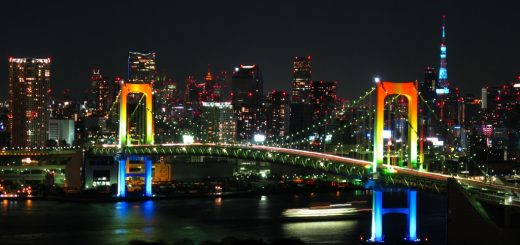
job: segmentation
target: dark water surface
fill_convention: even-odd
[[[255,238],[267,241],[285,237],[297,237],[310,244],[356,244],[361,234],[370,234],[370,215],[353,219],[310,222],[306,221],[290,221],[280,219],[282,212],[289,208],[306,208],[313,203],[321,202],[340,203],[356,200],[371,200],[371,194],[367,191],[350,191],[344,192],[272,195],[265,196],[183,199],[137,202],[101,203],[87,204],[34,200],[12,201],[2,200],[0,208],[0,244],[126,244],[130,239],[159,240],[172,244],[176,241],[186,238],[199,242],[206,240],[219,240],[227,236],[233,236],[239,238]],[[418,232],[420,236],[428,235],[433,244],[443,244],[446,238],[445,232],[446,218],[446,201],[445,197],[427,193],[418,193]],[[403,216],[391,215],[384,219],[384,231],[387,238],[400,237],[405,233],[406,225]]]

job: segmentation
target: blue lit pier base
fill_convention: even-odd
[[[132,176],[143,176],[145,184],[144,191],[144,196],[149,197],[153,197],[152,186],[152,159],[149,157],[124,157],[119,159],[118,174],[118,185],[117,196],[123,198],[126,196],[126,175],[127,177],[126,168],[127,160],[143,160],[145,169],[143,174],[132,174]]]
[[[119,159],[118,174],[118,183],[117,196],[120,197],[125,197],[126,195],[126,158],[121,158],[123,159]]]
[[[383,208],[383,190],[379,189],[374,189],[373,192],[372,223],[371,236],[370,241],[379,243],[380,242],[384,242],[383,229],[383,215],[391,213],[399,213],[407,215],[408,231],[407,239],[410,241],[417,241],[417,220],[416,216],[417,210],[417,192],[413,190],[406,190],[407,194],[408,203],[408,207],[402,208]]]
[[[145,157],[144,159],[145,165],[145,196],[148,197],[152,197],[152,161],[149,157]]]

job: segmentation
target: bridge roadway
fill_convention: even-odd
[[[107,156],[142,155],[194,155],[228,157],[287,164],[332,172],[356,178],[366,178],[371,177],[372,162],[364,160],[317,152],[302,150],[259,145],[227,144],[206,144],[196,143],[194,144],[169,144],[138,146],[132,146],[120,148],[114,145],[108,145],[92,147],[85,153],[96,156],[103,155]],[[386,169],[388,171],[380,171],[379,178],[392,185],[401,185],[423,189],[442,191],[446,186],[448,178],[456,178],[464,187],[489,199],[495,199],[513,205],[520,204],[520,188],[513,186],[491,183],[462,177],[430,172],[383,164],[382,170]],[[78,154],[82,150],[60,149],[56,150],[0,150],[0,157],[58,157],[62,155]]]

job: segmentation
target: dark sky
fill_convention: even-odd
[[[448,72],[450,82],[465,91],[478,94],[483,84],[500,84],[511,81],[520,73],[520,14],[518,1],[457,1],[421,0],[399,1],[386,0],[378,1],[288,1],[284,0],[272,1],[146,1],[5,1],[0,8],[1,37],[0,42],[0,98],[7,98],[8,57],[52,57],[52,88],[55,93],[69,87],[78,98],[88,85],[92,67],[100,67],[106,76],[125,75],[128,50],[157,51],[158,72],[168,73],[178,82],[191,74],[201,78],[209,62],[214,70],[230,70],[239,64],[257,63],[261,68],[265,79],[265,89],[289,89],[291,78],[291,58],[297,55],[311,55],[313,59],[313,80],[337,80],[340,97],[351,98],[368,89],[375,74],[386,80],[422,80],[424,67],[429,65],[438,66],[441,16],[447,14]]]

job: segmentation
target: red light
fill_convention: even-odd
[[[248,95],[249,96],[251,97],[253,95],[252,92],[249,92]]]
[[[230,96],[234,96],[234,93],[232,92],[231,91]]]

